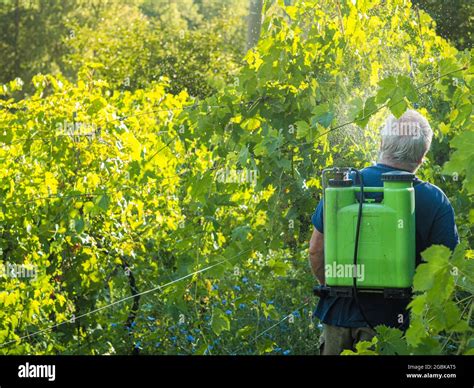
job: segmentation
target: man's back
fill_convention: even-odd
[[[421,258],[420,253],[432,244],[441,244],[454,249],[459,240],[454,220],[454,211],[445,194],[438,188],[432,184],[415,179],[414,183],[415,195],[416,241],[416,263],[420,264]],[[368,295],[360,294],[359,298],[363,309],[368,319],[372,325],[384,324],[389,326],[405,328],[408,321],[405,306],[409,303],[409,299],[384,299],[383,295]],[[324,323],[337,326],[349,327],[367,326],[353,298],[325,297],[320,300],[315,313]],[[365,186],[381,187],[383,184],[381,178],[382,173],[398,170],[383,164],[378,164],[362,170],[362,174]],[[312,223],[319,232],[324,233],[323,220],[323,205],[321,201],[312,217]],[[381,198],[381,194],[366,193],[367,198]]]

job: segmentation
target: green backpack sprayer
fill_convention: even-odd
[[[324,205],[323,213],[324,225],[324,252],[326,285],[317,287],[313,290],[317,296],[327,295],[343,297],[354,297],[361,314],[370,326],[358,301],[358,294],[363,292],[382,293],[387,298],[406,298],[410,296],[413,277],[415,269],[415,200],[413,184],[414,174],[403,171],[393,171],[382,175],[383,187],[364,187],[362,174],[354,168],[331,168],[323,170],[322,176]],[[380,202],[372,198],[366,198],[366,193],[378,193],[383,196]],[[358,184],[354,185],[353,180],[348,178],[350,173],[357,178]],[[331,173],[335,176],[326,183],[327,173]]]

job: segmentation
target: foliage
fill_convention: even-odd
[[[474,11],[474,4],[471,2],[467,2],[460,0],[453,0],[448,2],[440,0],[414,0],[413,3],[431,15],[437,24],[436,31],[443,37],[452,41],[458,49],[472,48],[474,36],[474,28],[472,22],[472,17],[467,15],[472,15]]]
[[[313,282],[307,266],[309,218],[320,194],[322,168],[333,165],[367,166],[376,155],[378,126],[391,110],[397,116],[414,106],[427,116],[437,135],[420,177],[439,183],[453,199],[464,243],[448,261],[449,252],[433,246],[424,255],[426,264],[419,266],[414,289],[420,294],[412,301],[412,325],[406,334],[382,326],[372,344],[360,343],[358,353],[470,353],[472,303],[472,194],[468,169],[461,162],[470,157],[461,139],[472,131],[472,60],[469,52],[459,52],[436,34],[431,18],[420,10],[422,25],[406,0],[310,1],[288,6],[266,2],[263,34],[256,48],[248,53],[236,79],[201,101],[190,96],[191,92],[173,90],[173,80],[164,76],[151,80],[150,73],[141,72],[142,40],[130,41],[115,19],[98,31],[91,48],[103,51],[79,68],[77,82],[60,75],[39,75],[33,78],[34,94],[19,101],[11,97],[23,86],[17,80],[4,85],[1,113],[0,246],[4,263],[26,263],[38,267],[38,278],[28,280],[4,276],[0,281],[0,352],[9,354],[315,354],[319,329],[310,317],[313,301],[308,300]],[[111,48],[127,47],[115,67],[108,62],[105,46],[94,46],[100,39],[110,40]],[[149,28],[138,11],[131,36],[147,35]],[[135,80],[142,79],[129,90],[118,85],[124,73],[136,70]],[[442,174],[450,143],[456,150]]]
[[[356,350],[357,354],[396,354],[400,355],[415,354],[438,354],[455,352],[459,354],[473,354],[473,331],[470,322],[472,317],[473,303],[474,279],[473,275],[474,263],[472,250],[466,250],[463,245],[459,245],[453,254],[444,246],[435,245],[423,252],[423,259],[427,262],[420,265],[417,269],[414,281],[415,296],[410,304],[411,314],[410,326],[405,335],[399,330],[381,326],[377,328],[378,335],[373,342],[362,342],[358,344]],[[351,351],[344,351],[343,354],[356,354]]]
[[[244,48],[245,14],[247,7],[237,0],[228,0],[224,3],[213,0],[182,0],[170,2],[137,0],[110,1],[106,0],[52,1],[44,2],[38,1],[26,2],[22,0],[17,3],[5,3],[0,6],[0,26],[6,33],[4,38],[0,40],[0,46],[5,54],[2,58],[2,81],[6,82],[20,76],[26,83],[25,92],[31,92],[30,81],[35,74],[61,73],[75,81],[78,70],[89,62],[102,63],[104,67],[97,70],[101,78],[108,81],[113,89],[132,90],[145,87],[152,81],[164,76],[172,80],[167,87],[175,94],[186,88],[191,95],[202,97],[210,94],[227,82],[232,81]]]

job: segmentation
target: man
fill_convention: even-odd
[[[414,110],[409,110],[397,120],[393,115],[389,116],[381,133],[381,142],[377,165],[362,169],[362,175],[365,186],[382,187],[381,174],[396,170],[401,170],[415,173],[422,163],[423,159],[430,147],[433,134],[427,119]],[[420,253],[433,244],[442,244],[453,250],[458,243],[459,239],[454,219],[454,211],[447,197],[438,187],[414,178],[416,233],[416,266],[421,262]],[[323,322],[323,331],[320,342],[320,352],[324,355],[338,355],[345,349],[354,349],[357,342],[370,340],[376,334],[367,324],[353,298],[324,296],[320,298],[315,314]],[[408,322],[408,314],[406,309],[409,299],[386,299],[380,294],[369,294],[359,293],[359,299],[362,309],[372,326],[383,325],[407,330]],[[312,218],[314,228],[309,247],[309,255],[312,271],[321,284],[325,284],[324,266],[323,223],[323,201],[320,201]],[[368,193],[367,197],[376,198],[382,194]]]

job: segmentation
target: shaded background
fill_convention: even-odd
[[[6,83],[18,77],[25,82],[24,93],[32,90],[31,79],[36,73],[49,74],[63,73],[69,80],[75,80],[78,71],[87,61],[107,64],[99,74],[116,88],[133,89],[141,88],[153,80],[165,75],[172,80],[170,92],[177,93],[185,88],[193,96],[203,97],[210,95],[226,83],[231,82],[246,50],[258,41],[263,0],[15,0],[2,0],[0,9],[0,83]],[[460,49],[472,48],[474,1],[415,0],[413,4],[429,13],[437,21],[437,32]]]

